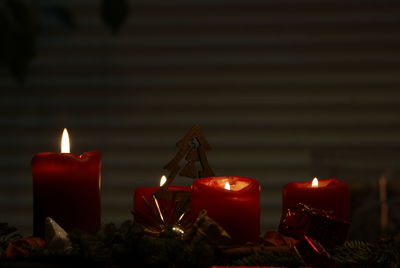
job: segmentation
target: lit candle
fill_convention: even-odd
[[[311,207],[324,210],[331,211],[333,216],[339,219],[345,220],[349,220],[349,190],[347,184],[337,179],[331,179],[319,180],[315,177],[312,182],[292,182],[284,186],[282,198],[283,202],[283,211],[299,203],[302,203]]]
[[[193,184],[192,195],[192,211],[194,216],[197,216],[201,210],[205,209],[209,217],[215,221],[220,225],[231,235],[233,243],[240,244],[248,242],[258,242],[260,233],[260,184],[255,180],[250,178],[240,177],[211,177],[209,178],[203,178],[195,180]]]
[[[175,224],[185,216],[189,215],[179,215],[172,211],[176,208],[176,204],[171,200],[160,200],[156,199],[154,195],[159,188],[164,185],[167,181],[166,176],[162,175],[159,186],[147,187],[137,187],[134,192],[133,199],[133,210],[135,222],[139,223],[148,228],[149,229],[154,229],[161,230],[170,225],[171,224]],[[186,192],[191,192],[191,187],[189,186],[169,185],[166,190],[173,192],[183,191]]]
[[[51,217],[62,227],[68,232],[74,229],[79,229],[91,233],[97,230],[101,223],[100,185],[101,157],[101,152],[95,151],[86,152],[78,156],[70,153],[68,132],[64,128],[61,145],[61,153],[39,153],[34,156],[31,163],[33,182],[33,198],[34,236],[44,237],[45,217]]]

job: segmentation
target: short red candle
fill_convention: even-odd
[[[311,207],[324,210],[331,211],[333,216],[339,219],[345,220],[349,220],[349,189],[347,184],[337,179],[318,180],[318,186],[313,187],[311,182],[292,182],[284,186],[283,191],[283,211],[292,206],[294,206],[298,203],[302,203]]]
[[[135,189],[133,199],[133,209],[135,216],[136,221],[139,216],[143,222],[150,224],[154,224],[154,212],[150,206],[153,202],[153,195],[161,186],[156,186],[152,187],[139,187]],[[188,186],[178,186],[172,185],[167,187],[169,191],[185,191],[190,192],[192,187]],[[163,200],[159,200],[159,203],[165,205],[166,202],[163,202]]]
[[[238,244],[249,242],[258,242],[260,233],[260,184],[254,179],[243,177],[212,177],[208,178],[203,178],[195,180],[193,184],[192,195],[192,211],[194,216],[197,216],[201,210],[205,209],[209,217],[215,221],[220,225],[231,235],[233,243]],[[224,189],[227,182],[229,182],[230,190]]]
[[[79,229],[88,233],[92,233],[98,229],[101,223],[100,176],[102,153],[97,151],[89,151],[78,156],[71,153],[39,153],[34,156],[31,162],[33,182],[33,220],[34,236],[44,237],[44,227],[46,217],[51,217],[62,227],[68,232],[74,229]]]

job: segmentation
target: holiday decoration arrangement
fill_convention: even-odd
[[[68,133],[65,129],[62,139],[61,153],[37,153],[32,160],[34,228],[33,237],[21,237],[16,229],[5,223],[0,223],[0,267],[70,267],[74,265],[88,265],[96,267],[145,267],[149,266],[172,267],[225,267],[230,266],[329,267],[400,267],[400,247],[396,239],[387,239],[373,243],[348,240],[349,223],[349,189],[345,183],[337,179],[314,180],[307,182],[291,182],[283,187],[283,207],[279,230],[260,234],[260,185],[256,179],[234,176],[216,176],[207,160],[206,151],[211,149],[198,123],[176,144],[179,150],[174,158],[163,167],[169,174],[161,178],[159,187],[138,187],[133,193],[132,218],[118,226],[112,223],[101,225],[100,204],[100,194],[101,152],[93,151],[84,153],[78,156],[70,153]],[[191,186],[173,185],[174,180],[177,175],[194,179]]]

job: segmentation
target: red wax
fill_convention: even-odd
[[[44,237],[44,228],[45,218],[48,216],[52,218],[62,227],[68,232],[74,229],[79,229],[91,233],[97,230],[101,223],[100,184],[101,156],[101,152],[91,151],[78,156],[70,153],[39,153],[34,156],[31,163],[33,182],[33,195],[34,235]]]
[[[155,210],[153,195],[161,186],[155,186],[153,187],[139,187],[135,189],[133,200],[133,209],[135,216],[135,220],[143,224],[147,224],[151,225],[158,224],[158,217],[157,210]],[[171,204],[171,202],[167,202],[163,200],[158,200],[160,208],[163,212],[169,212],[174,204]],[[188,186],[178,186],[172,185],[167,187],[169,191],[185,191],[190,192],[192,187]],[[181,215],[177,215],[178,217]]]
[[[284,186],[283,191],[283,211],[290,207],[295,205],[299,202],[314,208],[331,211],[333,216],[339,219],[345,220],[349,220],[349,190],[347,184],[337,179],[326,179],[324,180],[319,180],[319,184],[318,187],[312,187],[312,182],[292,182]]]
[[[260,184],[255,180],[250,178],[240,177],[212,177],[208,178],[203,178],[195,180],[193,184],[192,195],[192,208],[193,214],[196,218],[200,211],[206,209],[208,216],[218,223],[229,233],[232,238],[232,242],[236,244],[242,244],[248,242],[258,242],[260,234]],[[224,188],[227,181],[232,189],[228,190]]]

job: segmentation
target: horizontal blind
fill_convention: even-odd
[[[176,153],[175,144],[194,123],[200,123],[213,150],[208,152],[209,162],[217,175],[239,175],[256,178],[262,185],[262,229],[277,228],[281,211],[281,188],[291,180],[308,180],[315,175],[315,155],[321,159],[325,152],[357,151],[374,152],[378,148],[383,159],[399,159],[400,135],[400,49],[400,4],[396,1],[359,1],[353,0],[305,1],[246,1],[242,0],[222,1],[139,0],[130,2],[131,15],[118,36],[113,36],[99,18],[100,1],[58,1],[72,10],[77,17],[78,28],[73,31],[65,29],[51,18],[44,17],[42,33],[39,40],[37,57],[31,65],[29,78],[24,85],[18,85],[5,70],[1,70],[0,131],[0,219],[18,227],[28,235],[32,230],[32,186],[29,162],[36,152],[58,151],[62,127],[69,128],[73,152],[80,153],[90,150],[100,150],[104,152],[102,179],[103,222],[119,222],[131,218],[132,192],[139,185],[149,186],[157,184],[164,166]],[[372,161],[378,170],[398,165],[392,161]],[[191,184],[190,180],[179,179],[176,183]]]

